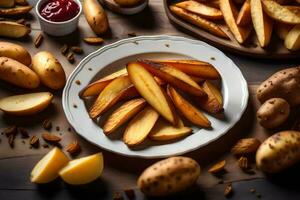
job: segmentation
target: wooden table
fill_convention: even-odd
[[[148,166],[158,160],[148,160],[123,157],[100,149],[88,143],[72,131],[68,131],[69,126],[65,118],[61,105],[61,91],[55,93],[54,103],[44,112],[34,117],[16,118],[1,114],[0,129],[13,125],[24,127],[29,131],[30,135],[40,136],[43,132],[42,123],[44,119],[50,119],[53,124],[52,132],[61,134],[63,138],[61,144],[64,151],[66,145],[73,141],[78,140],[83,150],[77,157],[83,156],[96,152],[102,151],[105,159],[105,167],[103,175],[100,179],[90,184],[76,187],[67,185],[58,179],[50,184],[42,185],[36,185],[29,182],[29,174],[35,163],[50,149],[40,146],[45,142],[41,139],[39,149],[29,148],[29,139],[22,139],[19,133],[16,138],[14,148],[10,148],[4,135],[0,135],[0,199],[5,200],[68,199],[112,199],[113,192],[121,192],[127,188],[136,188],[136,180],[139,174]],[[230,147],[241,137],[255,137],[262,140],[271,134],[262,129],[256,122],[255,113],[258,106],[255,96],[256,85],[276,71],[282,68],[299,64],[299,60],[282,60],[278,61],[253,59],[224,52],[239,66],[248,82],[251,95],[247,111],[240,122],[224,137],[209,145],[186,155],[195,159],[200,163],[203,172],[196,186],[189,192],[171,197],[169,199],[225,199],[223,192],[225,186],[229,183],[233,184],[234,194],[230,199],[253,199],[260,198],[249,192],[252,187],[260,194],[262,199],[300,199],[300,192],[296,182],[299,180],[300,174],[296,167],[272,178],[267,178],[254,168],[254,173],[248,174],[241,171],[237,166],[236,159],[229,152]],[[39,24],[33,10],[27,20],[31,22],[32,31],[29,37],[24,40],[13,40],[1,38],[1,40],[18,43],[27,48],[32,55],[42,50],[50,51],[60,60],[68,76],[81,59],[97,49],[101,46],[91,46],[84,43],[81,38],[88,36],[94,36],[84,17],[81,16],[78,30],[70,36],[56,38],[44,34],[44,41],[38,49],[34,47],[33,40],[41,32]],[[124,16],[107,11],[111,29],[109,33],[104,36],[106,44],[128,37],[128,33],[134,32],[138,35],[153,35],[164,34],[191,37],[175,29],[169,22],[164,12],[161,0],[151,0],[149,7],[139,14],[132,16]],[[58,49],[64,44],[79,45],[84,49],[84,54],[76,57],[76,64],[70,64]],[[206,172],[209,166],[222,159],[226,159],[227,163],[226,168],[227,172],[221,178],[213,176]],[[0,82],[0,98],[14,94],[25,93],[22,89]],[[140,192],[136,190],[137,199],[146,199]],[[55,131],[57,126],[61,127],[59,131]],[[37,90],[46,91],[46,87]],[[219,183],[222,178],[225,183]],[[290,124],[286,125],[288,129]]]

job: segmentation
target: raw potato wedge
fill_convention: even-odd
[[[251,17],[250,0],[246,0],[241,8],[241,10],[239,12],[236,23],[237,23],[238,26],[245,26],[250,24],[252,20]]]
[[[228,27],[234,36],[237,41],[242,44],[248,37],[249,36],[252,29],[252,27],[250,26],[243,26],[245,27],[239,26],[237,25],[236,20],[238,16],[238,11],[234,4],[233,4],[232,0],[220,0],[220,8],[223,14],[224,19]]]
[[[127,71],[126,68],[125,68],[102,78],[90,84],[81,90],[79,94],[80,97],[83,98],[91,96],[94,96],[100,94],[103,89],[111,82],[115,79],[121,76],[125,76],[127,75]]]
[[[300,49],[300,23],[299,25],[295,25],[289,32],[286,37],[285,40],[284,44],[286,48],[292,51],[295,51]]]
[[[161,118],[160,118],[152,129],[149,135],[149,138],[153,140],[162,141],[171,140],[183,137],[190,134],[192,131],[192,129],[188,127],[187,126],[186,128],[180,118],[178,121],[178,125],[176,126],[171,125],[170,123]]]
[[[105,134],[109,134],[116,130],[118,128],[125,123],[131,118],[137,114],[137,113],[143,109],[146,104],[146,101],[142,98],[138,98],[140,99],[133,99],[126,102],[112,113],[107,120],[104,125],[103,130]]]
[[[167,120],[173,124],[174,125],[178,124],[177,123],[177,117],[172,103],[168,97],[157,83],[151,74],[141,65],[137,62],[130,62],[132,63],[128,63],[127,68],[128,73],[131,80],[131,81],[137,90],[141,95],[147,102],[148,103]]]
[[[210,113],[217,114],[215,113],[219,113],[223,111],[223,100],[221,92],[211,83],[209,81],[205,81],[202,87],[207,94],[208,95],[207,98],[199,98],[198,101],[201,108]]]
[[[218,71],[209,63],[201,61],[193,60],[156,60],[152,62],[157,62],[171,66],[189,75],[203,78],[204,79],[208,79],[213,80],[220,79],[221,77]]]
[[[3,57],[7,57],[15,60],[27,66],[29,66],[31,63],[31,57],[27,50],[23,47],[20,45],[8,42],[0,42],[0,56]]]
[[[147,60],[142,60],[138,62],[152,74],[162,79],[168,83],[192,95],[199,96],[206,96],[205,92],[202,89],[196,82],[183,72],[181,71],[164,64],[152,62]]]
[[[100,94],[92,106],[89,112],[90,117],[93,119],[97,117],[107,110],[116,103],[123,96],[126,89],[130,87],[132,84],[128,76],[124,76],[116,79],[106,86],[105,88]]]
[[[199,2],[195,1],[187,0],[189,1],[185,1],[178,3],[176,3],[175,6],[179,7],[186,10],[199,15],[207,19],[217,20],[223,18],[222,12],[218,9],[211,7],[208,6]]]
[[[285,40],[286,37],[290,31],[293,27],[293,25],[285,24],[281,23],[277,23],[274,29],[275,29],[275,31],[277,35],[280,39]]]
[[[25,36],[29,34],[30,33],[30,29],[26,26],[25,25],[14,22],[4,21],[0,21],[0,36],[14,38],[20,38]]]
[[[33,7],[31,6],[16,6],[18,7],[4,9],[0,9],[0,16],[14,16],[26,14],[30,12]]]
[[[0,7],[2,8],[6,8],[13,7],[15,3],[15,1],[13,0],[1,0],[0,3]]]
[[[259,43],[261,47],[266,47],[269,43],[271,38],[273,26],[273,22],[264,12],[262,6],[262,1],[260,0],[252,0],[250,1],[251,11],[251,15],[253,24]]]
[[[53,98],[52,94],[48,92],[38,92],[40,93],[35,93],[20,95],[18,95],[7,97],[0,99],[0,109],[6,113],[13,115],[20,116],[30,115],[35,114],[42,111],[43,110],[48,107],[48,106],[51,102]]]
[[[192,105],[179,94],[173,87],[169,86],[168,85],[167,90],[168,94],[171,98],[172,99],[175,106],[182,114],[184,117],[193,123],[201,127],[208,128],[212,127],[210,122],[207,118],[202,112]]]
[[[300,24],[300,15],[295,14],[295,13],[286,7],[279,4],[274,1],[268,0],[263,0],[262,3],[264,11],[272,18],[280,22],[290,24]]]
[[[183,9],[176,6],[170,6],[170,9],[172,13],[185,20],[209,32],[214,35],[227,39],[229,39],[229,38],[225,32],[216,24],[203,18],[198,15]]]
[[[133,118],[128,125],[125,131],[123,138],[124,143],[129,146],[134,146],[139,144],[143,142],[147,137],[151,130],[155,124],[159,116],[158,112],[150,106],[148,106],[144,109]]]

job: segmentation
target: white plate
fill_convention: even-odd
[[[246,108],[248,100],[248,91],[247,84],[240,70],[230,59],[217,49],[203,42],[174,36],[141,36],[122,40],[104,47],[91,54],[81,61],[77,67],[69,77],[63,92],[63,107],[66,117],[77,133],[90,142],[102,148],[122,155],[149,158],[156,158],[182,154],[199,148],[217,139],[223,135],[238,122]],[[222,91],[224,98],[224,105],[226,120],[220,120],[207,115],[213,126],[212,130],[199,129],[193,126],[193,134],[175,142],[171,143],[156,143],[150,147],[147,143],[143,147],[138,149],[130,149],[120,140],[121,132],[116,134],[115,138],[109,138],[105,136],[101,128],[95,122],[90,119],[84,102],[79,98],[78,93],[82,88],[98,78],[106,75],[124,67],[127,62],[139,58],[146,58],[169,59],[176,58],[180,59],[185,58],[189,58],[206,61],[214,65],[220,73],[222,77]],[[81,86],[75,83],[76,80],[80,80]],[[78,107],[76,108],[72,107],[75,103]]]

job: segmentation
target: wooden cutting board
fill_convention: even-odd
[[[251,35],[245,43],[245,44],[241,45],[236,41],[234,37],[230,32],[228,28],[225,24],[225,22],[220,22],[220,27],[227,33],[231,40],[220,38],[209,33],[204,30],[197,27],[187,22],[176,16],[170,11],[169,6],[180,1],[176,0],[164,0],[164,6],[166,14],[170,21],[175,27],[204,41],[218,48],[240,54],[253,57],[273,59],[294,58],[300,58],[300,51],[292,52],[288,50],[284,47],[283,41],[278,38],[275,33],[273,33],[270,44],[267,48],[262,48],[260,47],[255,34],[253,30]]]

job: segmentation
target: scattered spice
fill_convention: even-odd
[[[215,60],[215,57],[212,57],[209,59],[214,60]]]
[[[19,19],[15,22],[17,23],[25,25],[26,22],[24,18],[20,18],[22,19]]]
[[[247,155],[253,153],[255,153],[258,148],[259,147],[261,143],[258,139],[254,138],[243,138],[245,139],[241,139],[232,147],[231,152],[235,155]]]
[[[15,147],[14,146],[15,135],[13,134],[12,134],[8,136],[8,143],[11,148]]]
[[[44,133],[43,132],[42,137],[46,142],[55,143],[57,143],[61,141],[61,137],[57,135],[48,133]]]
[[[221,161],[212,166],[208,171],[208,172],[216,174],[214,173],[218,173],[224,170],[226,163],[226,161],[224,160],[222,161]]]
[[[136,37],[137,36],[135,32],[129,32],[128,35],[130,37]]]
[[[92,68],[88,68],[89,71],[92,71]]]
[[[87,37],[83,39],[87,44],[96,45],[102,44],[104,41],[102,38],[98,37]]]
[[[69,63],[73,64],[75,62],[75,58],[73,53],[68,53],[67,58],[67,59],[69,62]]]
[[[135,193],[133,189],[125,189],[124,192],[128,199],[133,200],[131,199],[135,199]]]
[[[24,138],[29,138],[29,134],[27,130],[25,128],[21,127],[19,127],[18,130],[20,133],[23,139]]]
[[[171,46],[169,44],[165,44],[165,46],[169,48]]]
[[[123,200],[123,197],[122,196],[119,192],[115,192],[113,195],[113,200]]]
[[[8,137],[11,135],[16,135],[17,133],[17,128],[14,124],[14,126],[9,127],[5,129],[4,129],[2,133],[6,135]]]
[[[60,131],[60,127],[58,126],[56,126],[56,131]]]
[[[76,80],[75,82],[77,85],[81,85],[81,84],[80,80]]]
[[[73,155],[74,155],[78,154],[81,150],[81,148],[78,142],[79,141],[75,141],[71,143],[67,146],[67,147],[66,151]]]
[[[68,131],[71,132],[72,131],[71,127],[68,127]]]
[[[73,107],[76,108],[77,108],[77,106],[74,102]]]
[[[46,130],[51,130],[52,126],[52,122],[48,119],[45,119],[43,122],[43,128]]]
[[[78,54],[82,54],[83,52],[82,48],[78,46],[73,46],[72,48],[71,46],[71,51],[74,53]]]
[[[253,187],[252,189],[251,187],[250,192],[254,194],[256,191]]]
[[[49,145],[45,143],[45,144],[42,145],[44,149],[45,148],[49,148]]]
[[[61,53],[64,55],[66,55],[68,51],[69,48],[67,44],[64,44],[60,49]]]
[[[37,49],[42,43],[43,39],[43,36],[40,32],[37,37],[35,39],[34,44]]]
[[[239,158],[238,162],[238,166],[243,170],[247,170],[249,167],[249,165],[247,157],[242,156],[242,157]]]
[[[230,197],[228,196],[232,195],[233,192],[232,185],[230,184],[226,186],[224,190],[224,196],[226,197]]]
[[[30,141],[29,142],[32,147],[37,148],[38,148],[39,144],[39,138],[37,136],[33,135],[30,139]]]

